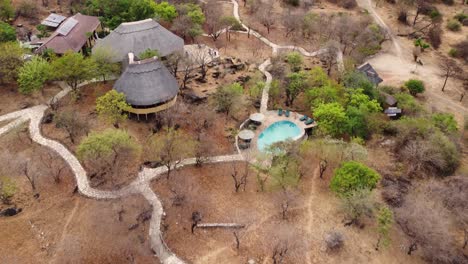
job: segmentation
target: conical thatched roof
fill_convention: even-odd
[[[133,106],[151,106],[169,101],[177,95],[179,88],[177,81],[165,66],[161,62],[157,57],[152,58],[140,61],[134,61],[134,56],[131,52],[128,56],[129,62],[123,73],[114,85],[114,89],[125,94],[128,103]]]
[[[126,58],[127,54],[131,52],[137,55],[148,49],[157,50],[160,56],[164,57],[171,54],[176,51],[183,51],[184,40],[163,27],[152,19],[146,19],[146,20],[124,23],[120,24],[117,28],[104,38],[97,41],[93,49],[100,48],[107,48],[112,50],[116,57],[115,61],[120,61]]]

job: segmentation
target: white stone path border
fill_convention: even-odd
[[[150,182],[168,171],[166,167],[146,168],[139,172],[138,177],[131,183],[127,186],[115,191],[108,191],[92,188],[89,183],[86,172],[76,157],[62,144],[54,140],[43,137],[41,133],[41,122],[50,104],[58,101],[68,94],[72,89],[64,82],[58,83],[62,90],[45,104],[40,105],[17,111],[0,116],[0,122],[10,120],[11,122],[0,128],[0,136],[29,121],[29,126],[30,136],[33,141],[41,145],[49,148],[56,152],[70,167],[76,180],[78,189],[81,194],[88,197],[96,199],[115,199],[124,197],[135,194],[141,194],[153,207],[152,217],[150,223],[149,234],[152,248],[163,264],[183,264],[185,262],[172,253],[164,242],[160,228],[161,224],[161,220],[164,214],[162,203],[154,191],[150,188]],[[272,48],[274,54],[283,49],[298,50],[303,56],[316,56],[325,51],[324,49],[311,53],[300,47],[292,46],[280,46],[268,40],[256,31],[250,30],[250,33]],[[266,69],[272,62],[268,58],[264,63],[259,66],[259,70],[266,76],[266,84],[262,94],[261,112],[265,112],[267,108],[268,98],[268,91],[272,80],[272,76]],[[240,161],[246,160],[239,152],[238,154],[217,156],[208,158],[204,163],[216,163]],[[248,27],[240,21],[239,10],[239,6],[237,0],[230,0],[234,7],[233,12],[234,17],[239,20],[243,27],[248,30]],[[184,160],[177,166],[178,168],[196,164],[196,158],[190,158]],[[342,65],[342,56],[337,56],[339,65]],[[81,83],[80,87],[89,83]],[[98,80],[93,80],[89,82],[100,81]]]

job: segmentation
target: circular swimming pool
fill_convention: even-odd
[[[257,144],[259,151],[263,151],[271,144],[289,139],[294,139],[301,135],[302,133],[301,129],[294,123],[290,121],[285,120],[283,121],[279,121],[272,124],[262,131],[258,138]]]

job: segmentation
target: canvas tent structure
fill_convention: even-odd
[[[177,81],[169,71],[157,57],[142,60],[138,60],[133,53],[128,53],[128,64],[120,77],[114,85],[114,89],[119,92],[124,93],[126,97],[127,103],[131,105],[130,113],[136,114],[139,120],[140,115],[146,115],[156,113],[167,109],[175,104],[179,88]]]
[[[370,63],[365,63],[356,68],[358,69],[357,70],[365,74],[369,80],[370,81],[376,86],[380,84],[383,80],[378,74],[375,69],[374,69]]]
[[[63,54],[68,51],[79,52],[85,51],[86,47],[91,47],[97,37],[97,33],[101,28],[98,17],[83,15],[78,13],[73,16],[66,19],[48,39],[35,41],[33,44],[40,44],[40,47],[34,52],[41,53],[46,49],[51,49],[57,54]]]
[[[110,49],[114,54],[114,62],[117,62],[125,60],[128,53],[133,53],[137,55],[148,49],[154,50],[158,51],[159,56],[165,57],[177,51],[183,52],[184,47],[184,43],[183,39],[168,30],[152,19],[147,19],[139,21],[123,23],[121,24],[107,36],[103,39],[99,39],[93,49],[93,51],[100,48]]]

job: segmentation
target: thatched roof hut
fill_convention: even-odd
[[[160,111],[160,106],[175,100],[179,90],[179,86],[175,78],[156,56],[155,57],[139,61],[135,59],[133,53],[128,53],[128,64],[123,73],[114,85],[114,89],[125,94],[127,102],[134,108],[141,111],[130,111],[138,114],[140,113],[145,114]],[[141,109],[145,109],[154,108],[147,111],[140,110]]]
[[[146,20],[124,23],[121,24],[105,38],[98,40],[93,49],[100,48],[107,48],[112,50],[115,55],[115,61],[121,61],[125,59],[128,53],[132,52],[137,55],[148,49],[157,50],[160,56],[163,57],[167,56],[177,51],[183,51],[184,43],[183,39],[168,30],[152,19],[146,19]]]

